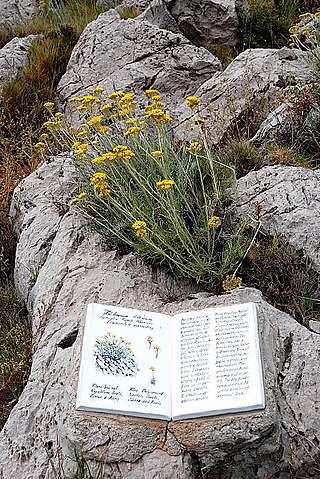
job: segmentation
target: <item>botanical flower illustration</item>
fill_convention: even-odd
[[[122,337],[119,338],[109,332],[96,341],[94,348],[94,356],[97,369],[104,373],[116,376],[136,376],[139,370],[136,360],[131,348],[130,342],[125,341]]]

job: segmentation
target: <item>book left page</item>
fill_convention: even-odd
[[[113,306],[91,303],[88,307],[83,342],[76,408],[78,409],[164,419],[171,419],[171,360],[172,318],[163,314]]]

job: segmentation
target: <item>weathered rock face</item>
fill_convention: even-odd
[[[20,73],[27,63],[29,50],[31,45],[37,37],[36,35],[31,35],[24,38],[15,38],[5,45],[0,51],[0,95],[4,84],[8,80],[17,78]]]
[[[261,108],[261,101],[268,91],[269,96],[273,96],[287,86],[299,81],[310,79],[313,75],[312,68],[308,62],[308,55],[303,52],[283,48],[279,50],[273,49],[249,49],[240,54],[227,68],[224,72],[217,73],[209,80],[204,83],[194,94],[202,100],[201,118],[206,119],[206,127],[210,140],[214,143],[218,143],[228,131],[232,125],[249,106],[256,110]],[[195,139],[199,136],[199,129],[192,123],[190,111],[183,103],[175,112],[175,117],[180,126],[176,127],[176,134],[178,138]]]
[[[36,1],[32,0],[0,0],[0,28],[11,28],[17,25],[22,24],[34,17],[37,13],[38,7]]]
[[[292,479],[292,471],[304,471],[316,461],[320,437],[318,423],[319,396],[318,353],[320,346],[320,337],[299,325],[289,316],[268,305],[257,290],[242,288],[229,295],[217,297],[206,293],[189,294],[170,304],[164,297],[171,288],[169,279],[161,274],[157,276],[131,255],[121,257],[106,249],[102,239],[87,228],[87,222],[75,211],[69,211],[66,205],[68,195],[74,186],[74,170],[69,160],[61,157],[43,166],[20,184],[15,193],[12,210],[18,236],[16,280],[19,293],[26,301],[33,323],[36,341],[32,369],[28,384],[0,434],[0,478],[51,479],[56,477],[52,464],[59,471],[62,466],[66,477],[73,477],[75,471],[74,450],[80,452],[87,461],[92,473],[96,473],[102,460],[104,477],[116,479],[144,479],[171,478],[191,479],[200,475],[192,472],[192,458],[197,461],[204,474],[211,470],[211,478],[222,477],[237,479],[243,476],[249,479],[264,478],[274,475],[281,479]],[[171,313],[219,305],[252,301],[258,303],[262,353],[267,407],[264,411],[173,422],[160,421],[75,411],[75,399],[86,305],[92,301]]]
[[[112,10],[101,15],[85,29],[71,56],[66,74],[62,78],[57,88],[59,99],[63,104],[72,96],[92,92],[92,88],[97,85],[105,88],[107,94],[115,90],[133,91],[142,93],[144,89],[155,88],[163,92],[164,99],[171,108],[175,107],[189,94],[195,90],[216,71],[220,69],[220,61],[203,48],[197,48],[182,36],[163,30],[141,19],[121,20],[116,11]]]
[[[318,271],[320,271],[320,231],[319,227],[320,205],[320,171],[294,167],[282,166],[268,166],[258,171],[254,171],[237,181],[237,206],[240,214],[249,213],[254,214],[257,203],[263,206],[261,218],[263,229],[272,234],[279,234],[284,236],[290,244],[298,250],[303,249],[306,254],[312,261]]]
[[[222,45],[235,45],[238,41],[238,28],[239,20],[237,10],[243,12],[247,10],[248,4],[247,0],[237,2],[234,0],[202,0],[198,2],[191,0],[164,0],[170,13],[175,20],[182,33],[196,45],[211,45],[215,44]]]

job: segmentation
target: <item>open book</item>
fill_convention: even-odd
[[[264,408],[264,392],[257,323],[257,309],[254,303],[239,304],[225,307],[218,307],[183,313],[174,316],[146,311],[92,303],[88,307],[84,336],[76,409],[121,414],[169,420],[173,420],[260,409]]]

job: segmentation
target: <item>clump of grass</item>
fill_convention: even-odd
[[[221,151],[221,155],[223,159],[226,163],[234,165],[235,170],[237,178],[241,177],[245,175],[251,171],[257,169],[262,166],[263,159],[263,155],[260,150],[251,143],[247,141],[241,140],[231,140]]]
[[[132,19],[137,17],[141,14],[141,10],[137,7],[124,7],[117,10],[121,18],[122,19],[126,20],[128,19]]]
[[[288,44],[289,40],[289,28],[296,19],[301,11],[300,2],[296,0],[282,0],[278,1],[270,0],[249,0],[250,9],[248,14],[245,19],[240,22],[240,30],[242,50],[249,48],[280,48]]]
[[[259,288],[270,303],[279,309],[286,312],[296,319],[301,324],[308,326],[310,320],[320,320],[320,277],[309,260],[305,256],[302,251],[298,251],[286,242],[283,238],[275,236],[271,237],[261,235],[251,249],[248,254],[245,260],[243,279],[248,286],[253,286]]]
[[[71,99],[81,117],[81,127],[73,133],[63,128],[61,113],[53,114],[45,124],[55,139],[74,152],[82,179],[80,194],[70,202],[92,218],[108,238],[113,237],[132,248],[145,259],[157,264],[164,264],[181,277],[188,278],[209,288],[220,289],[223,280],[227,275],[228,281],[223,283],[224,290],[240,285],[234,274],[239,270],[243,258],[254,239],[255,227],[246,220],[238,221],[230,213],[224,201],[224,189],[235,182],[234,168],[222,162],[212,152],[207,143],[203,120],[198,109],[199,99],[195,97],[188,97],[187,104],[193,112],[195,124],[199,127],[203,141],[186,144],[172,144],[167,126],[172,120],[163,107],[158,90],[149,90],[145,92],[147,100],[143,117],[139,116],[137,102],[133,93],[115,92],[105,96],[103,89],[97,87],[92,94]],[[46,103],[46,108],[52,112],[53,103]]]
[[[24,312],[16,296],[13,284],[10,280],[2,281],[0,288],[0,309],[1,313],[0,318],[0,429],[2,428],[12,408],[18,399],[28,378],[31,365],[32,337],[30,325]]]

